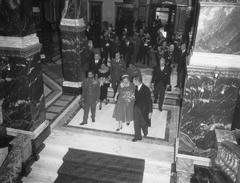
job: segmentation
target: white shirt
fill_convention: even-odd
[[[138,92],[140,90],[143,84],[141,83],[138,87]]]

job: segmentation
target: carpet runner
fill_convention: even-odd
[[[58,171],[58,176],[54,183],[142,183],[145,163],[144,159],[139,159],[107,154],[88,151],[80,150],[69,148],[69,150],[63,159],[63,163]]]

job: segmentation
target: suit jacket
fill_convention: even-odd
[[[121,59],[119,62],[115,62],[117,61],[114,59],[111,61],[110,74],[111,72],[111,77],[112,81],[119,81],[121,80],[121,76],[125,73],[126,67],[124,60]]]
[[[177,67],[178,72],[181,71],[186,72],[186,66],[187,68],[186,63],[187,52],[186,51],[184,52],[180,52],[179,56],[178,69]]]
[[[82,59],[82,63],[81,64],[82,68],[86,71],[93,68],[94,66],[94,51],[88,48],[86,48],[82,53],[82,55],[84,59]]]
[[[143,83],[139,91],[138,92],[138,88],[136,86],[135,95],[135,103],[134,107],[138,107],[141,111],[144,118],[148,123],[149,120],[148,116],[150,112],[151,114],[152,112],[152,107],[153,109],[152,105],[151,94],[150,89],[145,85]]]
[[[166,55],[167,60],[166,58],[166,64],[170,66],[172,64],[177,64],[178,62],[178,51],[176,50],[175,49],[172,53],[168,52],[166,53],[167,57]]]
[[[170,68],[167,64],[162,71],[160,68],[160,66],[156,66],[153,71],[152,78],[152,79],[151,83],[155,83],[153,84],[155,85],[161,82],[162,83],[166,86],[168,82],[170,76],[170,72],[171,72]]]
[[[98,81],[99,80],[93,79],[95,78],[89,79],[91,78],[87,78],[83,81],[82,90],[82,96],[84,103],[89,103],[98,101],[100,96],[100,85]]]

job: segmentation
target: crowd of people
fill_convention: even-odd
[[[99,100],[99,108],[101,111],[103,103],[108,104],[107,92],[110,86],[113,88],[116,105],[112,116],[119,122],[116,130],[119,131],[122,129],[122,123],[125,122],[128,126],[131,121],[134,121],[135,136],[135,140],[139,140],[142,138],[141,133],[141,128],[145,137],[147,134],[147,127],[150,126],[150,121],[152,110],[151,90],[153,91],[154,97],[154,103],[158,103],[159,110],[162,111],[163,102],[166,90],[172,90],[171,82],[171,74],[172,70],[176,70],[177,74],[177,84],[175,87],[183,88],[186,71],[187,44],[182,37],[173,35],[165,37],[161,23],[154,21],[151,27],[147,29],[138,25],[134,30],[129,30],[125,27],[121,33],[115,30],[113,26],[109,24],[107,28],[100,34],[100,47],[96,49],[96,37],[91,29],[90,24],[85,33],[88,39],[88,47],[83,53],[85,59],[83,63],[83,67],[88,74],[83,83],[82,90],[82,101],[84,104],[84,116],[81,125],[87,124],[87,119],[90,107],[92,115],[92,122],[95,122],[96,105]],[[153,67],[152,79],[150,89],[142,83],[142,76],[138,66],[142,66]],[[140,93],[137,86],[142,86],[144,95]],[[136,107],[138,103],[142,107]]]

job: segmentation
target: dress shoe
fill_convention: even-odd
[[[105,105],[106,105],[110,102],[109,101],[107,98],[105,101]]]
[[[120,127],[115,130],[118,131],[119,131],[123,128],[121,127]]]
[[[138,139],[134,138],[133,140],[132,138],[132,142],[136,142],[141,140],[142,139]]]
[[[159,111],[162,112],[162,107],[159,107]]]
[[[167,88],[167,91],[171,91],[172,89],[171,85],[170,84]]]
[[[85,122],[81,122],[83,123],[80,123],[80,125],[84,125],[88,123]]]

